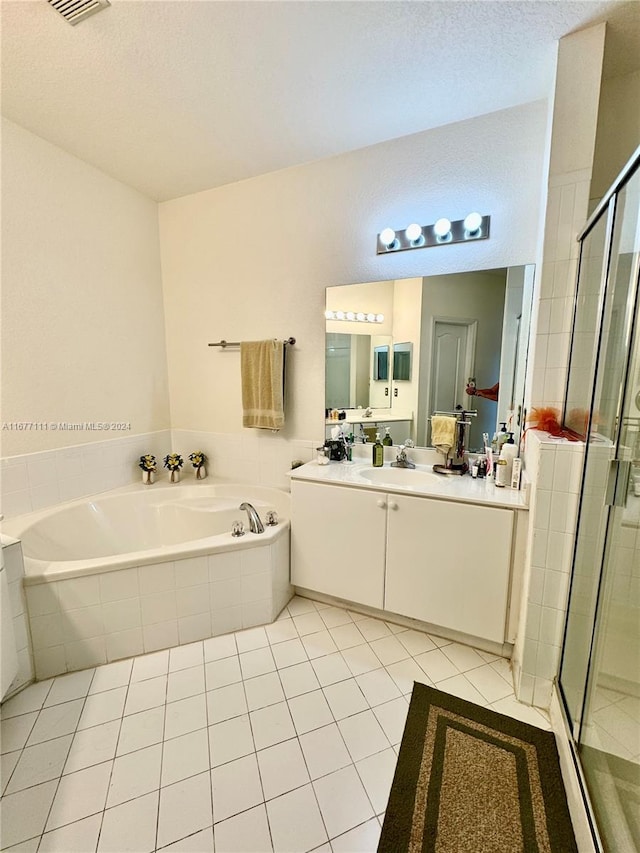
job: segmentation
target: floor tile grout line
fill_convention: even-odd
[[[105,794],[105,798],[100,819],[100,824],[96,841],[96,851],[99,847],[109,794],[117,753],[118,746],[124,718],[124,712],[129,691],[134,664],[134,660],[131,658],[131,666],[129,672],[129,678],[126,685],[126,690],[124,700],[122,706],[122,712],[120,718],[120,724],[118,730],[113,758],[111,760],[111,768]]]
[[[391,674],[387,671],[387,666],[380,661],[381,666],[377,667],[373,670],[368,670],[364,673],[355,674],[344,658],[344,652],[349,650],[351,648],[358,648],[356,647],[350,647],[346,649],[342,649],[338,648],[334,651],[324,651],[324,653],[313,658],[310,658],[303,642],[302,644],[308,661],[302,661],[297,663],[302,663],[307,662],[311,663],[311,670],[315,673],[314,661],[324,658],[337,653],[341,656],[347,668],[351,674],[349,678],[343,678],[329,684],[324,685],[320,684],[310,690],[306,690],[302,693],[295,696],[288,697],[284,691],[284,685],[280,673],[281,671],[290,667],[298,665],[299,664],[291,663],[284,667],[278,667],[276,664],[276,669],[274,670],[278,675],[278,680],[283,691],[284,695],[284,702],[286,703],[290,718],[292,718],[290,704],[289,706],[290,701],[301,696],[306,695],[312,692],[320,691],[326,703],[325,691],[327,687],[347,681],[351,678],[355,681],[362,695],[367,706],[367,709],[372,711],[376,720],[375,709],[381,705],[383,705],[401,696],[391,698],[393,699],[387,699],[383,702],[379,702],[376,704],[372,704],[371,702],[363,692],[357,679],[361,676],[366,674],[369,672],[384,671],[398,688],[402,697],[406,700],[408,694],[404,693],[401,687],[398,686],[397,683]],[[485,706],[492,706],[494,702],[498,702],[504,699],[510,698],[514,699],[513,688],[512,686],[504,676],[502,672],[500,672],[498,668],[492,666],[492,670],[500,676],[511,689],[511,692],[505,697],[501,697],[493,702],[491,702],[483,695],[481,690],[471,683],[467,677],[466,673],[470,671],[470,670],[461,671],[450,657],[449,659],[456,670],[458,670],[458,675],[461,675],[470,686],[475,689],[478,693],[484,697],[485,701]],[[171,704],[168,700],[168,692],[169,678],[172,673],[167,671],[166,675],[165,692],[165,700],[163,706],[158,706],[164,708],[163,732],[162,743],[162,758],[160,774],[159,789],[162,790],[162,770],[164,759],[164,746],[167,741],[166,736],[166,713],[167,707]],[[98,691],[94,694],[88,693],[84,696],[82,707],[76,728],[72,735],[72,739],[70,745],[70,749],[72,748],[74,740],[79,730],[78,728],[79,722],[85,709],[87,701],[90,695],[100,695],[100,694],[109,691]],[[298,732],[294,723],[294,728],[295,734],[293,738],[289,738],[279,742],[282,743],[295,738],[298,742],[309,777],[310,778],[307,762],[300,740],[301,735]],[[293,615],[289,611],[289,615],[287,618],[291,619],[291,624],[296,632],[298,641],[303,641],[304,637],[311,637],[315,633],[321,633],[317,631],[304,635],[300,635],[295,622],[293,619]],[[47,698],[55,682],[55,678],[54,678],[47,692],[47,696],[44,698],[42,707],[41,707],[27,736],[27,741],[30,736],[33,729],[42,711]],[[408,657],[402,660],[410,660],[419,665],[421,671],[423,672],[429,683],[433,683],[431,677],[426,673],[421,665],[415,659],[414,655],[404,646],[408,653]],[[266,634],[267,645],[259,648],[265,648],[269,649],[271,656],[274,660],[275,664],[275,657],[273,654],[273,646],[280,644],[272,642],[267,632]],[[245,697],[245,701],[247,704],[247,712],[249,716],[249,720],[252,721],[248,707],[246,688],[245,685],[247,680],[241,670],[241,678],[240,680],[243,685],[243,690]],[[472,670],[480,668],[482,666],[490,666],[495,663],[504,659],[498,656],[496,656],[494,660],[488,661],[483,660],[483,664],[479,665],[476,667],[472,667]],[[364,642],[358,645],[367,645],[373,653],[375,657],[379,659],[374,649],[370,644],[378,639],[383,639],[385,638],[373,638],[372,640],[368,640],[364,637]],[[331,717],[338,728],[341,738],[344,743],[344,738],[342,737],[342,733],[338,725],[340,721],[336,720],[332,707],[327,703]],[[363,787],[364,785],[356,764],[349,750],[345,745],[346,750],[352,764],[356,767],[356,771]],[[123,711],[120,717],[120,725],[118,735],[117,744],[119,743],[121,734],[122,727],[125,716],[123,707]],[[332,630],[327,624],[321,616],[321,621],[324,623],[325,627],[322,632],[326,631],[335,643],[335,641],[331,632]],[[125,696],[125,705],[128,695],[129,689],[132,683],[132,679],[133,663],[130,675],[129,682],[127,686],[127,693]],[[198,695],[205,694],[205,702],[206,700],[206,694],[210,692],[207,688],[206,681],[204,690],[192,695]],[[260,776],[260,782],[262,789],[263,798],[264,798],[264,787],[262,783],[262,779],[259,762],[258,763],[258,769]],[[26,740],[24,746],[19,750],[18,762],[26,748]],[[173,671],[176,673],[187,670],[191,668],[198,668],[196,667],[184,667],[181,669]],[[89,688],[90,690],[96,674],[96,669],[94,669]],[[257,755],[261,750],[257,750],[255,747],[255,737],[254,739],[254,752],[257,762]],[[375,814],[375,810],[365,786],[365,791]],[[204,660],[204,651],[203,652],[203,658],[202,667],[206,668],[206,665],[209,661]],[[377,621],[381,621],[377,617],[368,616],[364,617]],[[240,653],[237,647],[237,640],[235,643],[236,647],[236,655],[239,659]],[[64,774],[63,772],[58,779],[58,788]],[[212,806],[212,820],[213,818],[213,793],[211,788]],[[404,633],[402,632],[391,632],[391,636],[396,637],[398,633]],[[180,699],[172,700],[172,701],[176,702],[186,698],[192,698],[190,697],[180,697]],[[383,732],[388,742],[389,742],[389,737],[383,728]],[[207,728],[210,728],[208,717],[208,707],[207,710]],[[326,608],[316,608],[316,612],[321,614],[321,610]],[[316,728],[302,734],[306,734],[319,728],[323,726],[317,726]],[[47,815],[47,820],[49,819],[51,811],[51,806]],[[142,713],[151,709],[143,709],[137,713]],[[106,810],[106,805],[102,811],[102,816],[104,819],[104,813]],[[115,756],[112,760],[112,774],[113,772],[113,763],[115,763]],[[376,753],[371,753],[374,755],[385,750],[376,750]],[[357,627],[357,623],[353,619],[351,623]],[[239,632],[233,632],[234,640]],[[540,714],[540,718],[544,723],[544,718],[542,714]],[[269,703],[271,704],[263,707],[269,707],[274,704],[279,704],[277,703]],[[313,788],[313,782],[318,780],[309,780]],[[156,844],[157,842],[157,834],[158,828],[156,825]],[[252,677],[258,677],[268,673],[260,673],[262,674]],[[346,719],[349,717],[355,715],[351,714],[346,717],[341,719]],[[56,792],[52,801],[52,805],[56,795],[57,795],[57,787]],[[266,806],[267,801],[263,799],[263,804]],[[344,626],[339,625],[338,626],[334,626],[334,628],[339,628]],[[395,753],[395,748],[391,743],[391,747]],[[65,761],[65,766],[68,759],[68,752]],[[441,649],[443,646],[436,646],[437,649]],[[139,683],[143,683],[146,679],[142,679]],[[253,739],[253,728],[251,725],[252,737]],[[292,637],[288,639],[294,640],[297,637]],[[285,642],[288,640],[282,640],[278,642]],[[135,662],[136,658],[135,657],[131,660]],[[209,768],[209,773],[210,773],[213,768]],[[272,744],[269,746],[274,746],[279,744]],[[253,651],[255,650],[249,649],[246,651]],[[267,749],[270,747],[263,747],[263,749]],[[421,654],[424,652],[419,652],[416,654]],[[209,733],[208,736],[208,741],[210,744],[209,737]],[[315,604],[311,599],[308,600]],[[297,614],[301,616],[306,614]],[[65,703],[56,703],[60,705]],[[89,729],[83,729],[84,732]],[[388,749],[390,747],[385,747],[384,749]],[[138,750],[133,750],[130,752],[134,752]],[[79,768],[83,770],[88,768]],[[435,682],[436,686],[439,682]],[[66,700],[70,702],[74,700]],[[254,709],[258,711],[262,709]],[[127,716],[135,716],[133,715],[125,715]],[[234,719],[232,717],[226,719]],[[92,767],[96,765],[88,765]],[[196,776],[200,774],[192,774]],[[231,686],[229,685],[221,685],[224,686]],[[404,630],[411,630],[407,628]],[[434,648],[430,651],[436,650]],[[109,688],[115,690],[116,688]],[[211,688],[214,690],[218,688]],[[71,823],[77,822],[75,820]],[[100,723],[99,726],[104,724]],[[49,741],[54,739],[50,738]],[[146,795],[139,795],[141,796],[147,796]],[[349,624],[348,622],[343,624]],[[204,649],[204,643],[202,648]],[[448,657],[445,652],[445,656]],[[440,680],[446,680],[445,678]],[[279,703],[282,700],[278,700]],[[54,705],[49,707],[55,707]],[[361,713],[360,711],[355,713]],[[90,729],[95,727],[89,727]],[[76,770],[71,772],[77,772]],[[324,775],[330,775],[329,773]],[[322,776],[317,778],[323,778]],[[182,779],[177,781],[183,781]],[[302,785],[297,787],[303,787]],[[284,793],[290,793],[289,791]],[[323,818],[323,824],[324,822],[324,816]],[[45,822],[45,828],[46,826],[46,820]],[[296,790],[295,788],[291,790]],[[321,809],[320,812],[322,816]],[[380,725],[379,720],[378,723]]]
[[[167,658],[167,672],[165,690],[165,700],[163,708],[163,722],[161,748],[161,756],[158,780],[158,801],[156,813],[156,823],[154,848],[157,848],[160,822],[161,798],[161,790],[162,774],[164,763],[164,748],[166,731],[167,709],[168,701],[167,703],[169,684],[170,649]],[[204,660],[204,649],[203,651],[203,662]]]
[[[47,831],[47,826],[60,786],[64,773],[63,773],[69,753],[78,730],[78,728],[86,703],[89,694],[88,692],[95,677],[96,668],[94,666],[92,675],[87,688],[87,692],[84,697],[83,704],[77,719],[75,729],[72,734],[72,739],[69,745],[69,750],[65,759],[65,763],[58,778],[55,792],[50,804],[47,814],[43,824],[43,828],[38,845],[39,850],[43,838]],[[58,830],[59,827],[53,828]]]
[[[47,698],[54,684],[55,678],[53,678],[43,699],[42,704],[36,712],[32,711],[24,713],[36,713],[33,723],[26,736],[23,746],[17,750],[12,750],[11,752],[17,751],[20,753],[16,762],[6,782],[2,787],[2,790],[0,794],[0,801],[6,796],[11,796],[6,791],[21,760],[29,739],[38,720]],[[14,719],[15,717],[5,718],[8,719]],[[24,716],[24,714],[15,716]]]
[[[249,702],[244,679],[241,682],[245,699],[245,703],[247,708],[247,712],[254,749],[255,758],[259,781],[263,799],[263,804],[268,829],[271,848],[274,849],[273,834],[265,797],[264,784],[262,779],[262,775],[259,762],[257,756],[256,742],[255,737],[253,723],[251,716],[251,712],[249,709]],[[212,817],[214,826],[213,830],[214,838],[214,849],[215,847],[215,807],[213,791],[213,767],[210,772],[212,803]],[[249,808],[254,808],[257,806],[252,806]],[[236,641],[236,648],[237,646],[237,639]],[[234,817],[233,815],[228,817]]]

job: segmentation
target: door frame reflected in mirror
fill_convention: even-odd
[[[363,422],[385,424],[405,420],[410,428],[407,434],[420,446],[428,446],[428,423],[431,387],[427,376],[432,346],[432,313],[426,323],[430,300],[437,302],[434,291],[429,295],[429,287],[446,286],[453,294],[459,281],[489,285],[500,288],[500,277],[504,283],[502,297],[496,296],[500,305],[500,315],[490,336],[500,344],[489,366],[482,369],[480,360],[474,371],[478,388],[499,385],[500,391],[497,403],[486,398],[465,393],[465,409],[473,411],[483,408],[490,413],[489,419],[472,418],[479,423],[467,449],[473,452],[482,449],[482,435],[489,422],[491,435],[510,415],[514,440],[518,442],[523,428],[523,406],[535,272],[533,263],[512,267],[375,282],[357,283],[326,288],[327,309],[334,308],[337,301],[355,305],[366,301],[368,309],[385,315],[383,326],[342,322],[340,330],[354,335],[365,333],[371,335],[370,388],[375,391],[375,399],[358,404],[365,410],[369,405],[374,411],[374,417]],[[374,338],[387,333],[391,335],[388,382],[376,380],[374,374],[374,347],[383,346]],[[409,379],[394,377],[394,351],[401,346],[410,347]],[[460,322],[475,313],[466,301],[458,299],[456,309],[450,313],[437,310],[438,318]],[[361,424],[363,415],[356,406],[334,406],[329,408],[346,409],[348,423]],[[325,330],[337,331],[336,322],[327,320]],[[489,326],[480,318],[478,336]],[[377,394],[376,385],[381,385],[385,393]],[[409,297],[419,300],[414,305],[408,302]],[[486,308],[491,313],[491,299]],[[463,318],[460,309],[469,316]]]

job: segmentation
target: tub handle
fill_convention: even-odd
[[[267,526],[276,526],[279,522],[277,511],[271,510],[266,513],[266,522]]]
[[[234,537],[240,537],[245,535],[244,525],[242,521],[237,520],[233,522],[232,527],[231,535]]]

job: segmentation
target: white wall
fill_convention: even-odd
[[[102,431],[4,430],[0,433],[3,457],[166,429],[169,425],[168,390],[156,203],[9,121],[2,121],[2,190],[2,421],[7,422],[125,422],[132,428],[121,432]]]
[[[207,348],[209,341],[296,336],[297,342],[288,357],[287,424],[278,439],[310,439],[323,436],[324,388],[324,316],[325,288],[332,285],[517,265],[532,261],[536,255],[538,213],[546,135],[547,103],[536,102],[172,201],[160,204],[160,227],[172,421],[174,428],[230,434],[242,432],[238,351]],[[456,220],[475,208],[492,216],[490,240],[376,257],[376,234],[388,225],[400,229],[416,219],[425,225],[444,215]]]
[[[603,80],[600,92],[600,96],[592,181],[590,195],[593,206],[603,196],[640,143],[640,69],[633,73]]]

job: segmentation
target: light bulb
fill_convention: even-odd
[[[433,226],[433,230],[437,237],[442,238],[446,237],[450,233],[451,227],[451,223],[449,219],[445,218],[439,218]]]
[[[381,323],[384,321],[384,315],[382,314],[377,314],[376,317],[376,322]]]
[[[345,318],[345,313],[342,311],[337,311],[335,316],[337,320],[344,320]]]
[[[463,224],[465,229],[469,234],[473,234],[477,232],[480,228],[482,224],[482,216],[477,212],[472,212],[467,215],[464,220]]]
[[[416,223],[412,223],[406,228],[405,232],[406,236],[409,241],[414,242],[418,241],[422,235],[422,227]]]
[[[396,235],[394,230],[390,228],[385,228],[380,234],[380,240],[382,244],[389,248],[394,244],[396,239]]]
[[[375,315],[372,313],[368,313],[367,316],[367,321],[370,322],[375,322]]]
[[[365,322],[365,314],[362,312],[358,312],[356,316],[357,321],[363,322],[364,320]]]
[[[334,319],[334,312],[330,310],[326,310],[325,313],[325,317],[327,320],[331,320]]]
[[[355,313],[351,311],[350,311],[346,313],[346,318],[348,321],[352,321],[355,320]]]

